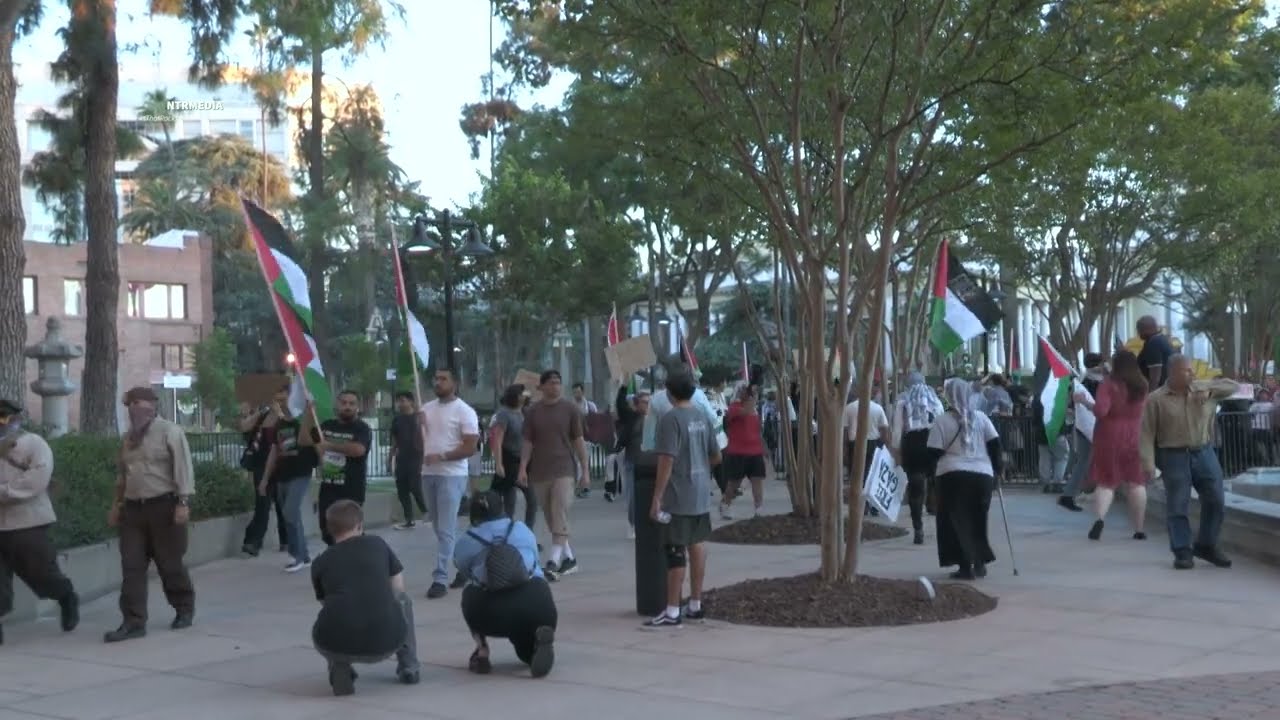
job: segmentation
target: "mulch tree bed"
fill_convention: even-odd
[[[936,599],[928,600],[919,581],[859,576],[851,583],[826,583],[815,573],[798,576],[752,580],[707,591],[703,601],[707,617],[736,624],[770,627],[805,628],[892,626],[955,620],[980,615],[995,609],[997,600],[966,584],[936,584]]]
[[[775,515],[761,515],[737,521],[713,530],[709,541],[730,544],[779,545],[814,545],[820,542],[818,519],[790,514]],[[883,540],[901,537],[909,534],[906,529],[883,524],[864,518],[861,537],[865,541]],[[849,531],[847,524],[844,532]]]

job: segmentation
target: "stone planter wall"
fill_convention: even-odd
[[[59,553],[59,563],[74,585],[83,603],[118,592],[121,578],[120,558],[116,540],[112,539],[102,543],[70,549]],[[252,515],[246,514],[205,520],[191,524],[186,563],[191,568],[210,562],[238,555],[243,541],[244,530]],[[57,616],[57,605],[52,601],[39,601],[21,580],[14,578],[14,611],[3,620],[7,622],[33,619],[42,616]],[[399,510],[394,493],[369,491],[364,507],[366,526],[372,529],[386,526],[393,522],[393,508],[398,516]],[[304,508],[304,523],[309,538],[319,537],[318,516],[310,511],[310,497]],[[268,549],[274,552],[276,537],[274,511],[266,536]],[[152,566],[151,576],[155,578],[155,570]]]
[[[1280,568],[1280,504],[1257,499],[1233,492],[1225,492],[1224,520],[1220,541],[1225,553],[1246,557]],[[1147,513],[1149,526],[1164,527],[1166,522],[1166,506],[1163,486],[1156,482],[1149,489],[1149,499]],[[1193,538],[1199,527],[1199,501],[1193,490],[1188,516],[1190,520]]]

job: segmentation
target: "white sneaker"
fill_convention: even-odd
[[[726,520],[732,520],[733,516],[728,505],[722,503],[719,507],[720,515],[721,519]]]
[[[408,530],[413,530],[416,526],[414,522],[405,522],[397,525],[393,525],[393,530],[401,531]]]
[[[761,515],[762,509],[762,505],[757,505],[755,506],[754,507],[754,515],[757,517]]]
[[[627,531],[626,538],[629,540],[635,540],[636,536],[634,527],[629,527]]]
[[[284,568],[284,572],[292,574],[306,569],[311,566],[311,560],[301,561],[294,560]]]

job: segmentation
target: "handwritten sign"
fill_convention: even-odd
[[[530,394],[533,401],[539,400],[541,396],[539,388],[540,382],[540,374],[524,369],[519,369],[513,382],[524,386],[525,391]]]
[[[906,473],[894,463],[891,455],[886,448],[880,447],[875,452],[871,466],[865,481],[864,494],[866,500],[892,522],[896,522],[901,510],[901,506],[907,483]]]
[[[616,381],[622,381],[632,374],[647,370],[658,362],[652,343],[648,334],[630,338],[610,347],[606,348],[606,358],[608,362],[611,375]]]

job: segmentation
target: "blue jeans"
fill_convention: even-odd
[[[282,481],[277,486],[278,501],[282,509],[286,527],[287,549],[293,559],[300,562],[310,561],[302,518],[302,507],[306,498],[310,479],[309,475]]]
[[[1198,494],[1200,505],[1200,526],[1195,546],[1217,547],[1224,516],[1224,483],[1222,470],[1212,445],[1196,449],[1156,449],[1155,464],[1162,474],[1166,492],[1166,517],[1171,549],[1175,552],[1192,549],[1191,529],[1188,514],[1191,490],[1194,486]]]
[[[438,543],[436,564],[432,574],[433,583],[447,584],[448,580],[448,571],[452,561],[457,534],[458,514],[459,508],[467,487],[468,477],[464,475],[456,476],[428,475],[423,476],[424,491],[427,498],[432,522]]]
[[[1071,448],[1068,436],[1064,434],[1059,436],[1052,445],[1038,445],[1038,472],[1041,483],[1045,485],[1064,483],[1070,458]]]

